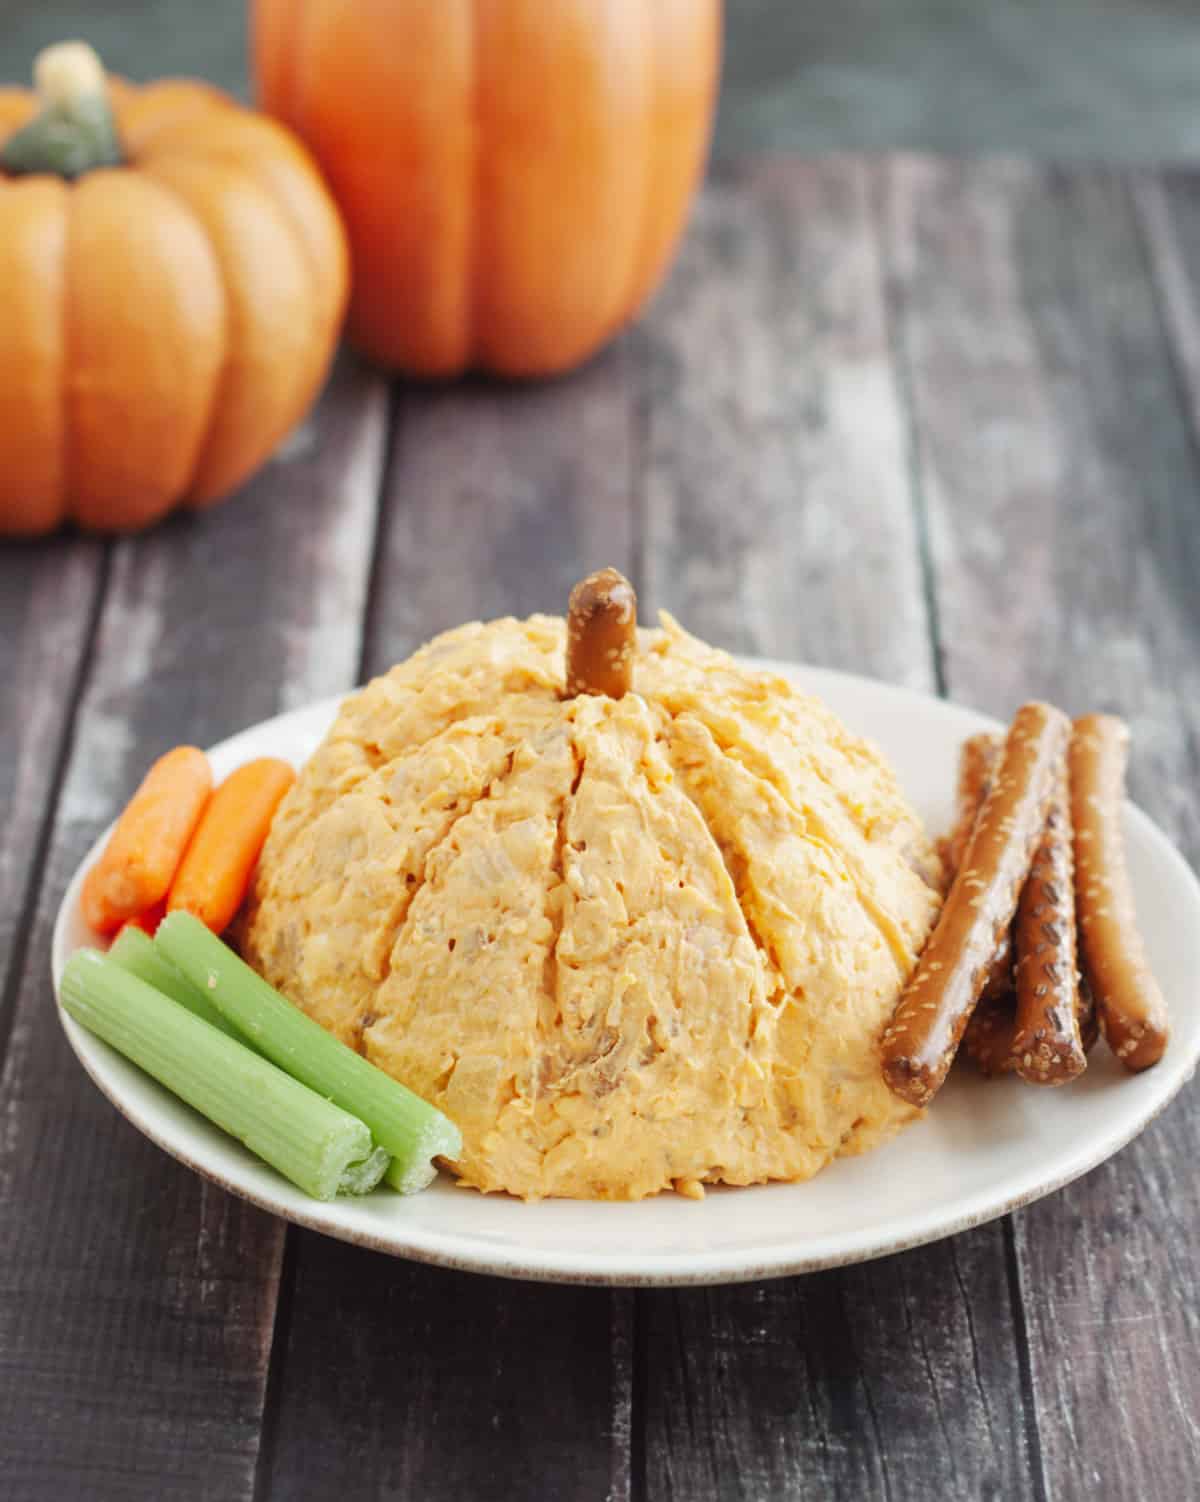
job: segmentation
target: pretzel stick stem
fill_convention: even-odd
[[[567,622],[566,692],[568,697],[591,693],[620,699],[632,686],[632,672],[637,643],[637,600],[633,585],[615,569],[607,568],[585,578],[574,587],[570,597]]]

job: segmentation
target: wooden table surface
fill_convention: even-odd
[[[1029,695],[1126,714],[1135,729],[1132,793],[1195,863],[1200,846],[1200,177],[917,158],[774,158],[730,162],[711,177],[674,275],[642,324],[579,374],[550,385],[429,389],[393,383],[347,355],[313,419],[233,505],[129,541],[70,536],[0,552],[0,1495],[14,1499],[525,1499],[1024,1498],[1183,1499],[1195,1495],[1200,1461],[1199,1099],[1186,1091],[1134,1145],[1078,1183],[1016,1214],[930,1247],[840,1271],[729,1288],[629,1292],[509,1283],[395,1261],[286,1226],[203,1182],[138,1136],[87,1081],[59,1031],[48,975],[50,926],[70,871],[156,753],[185,738],[202,744],[387,667],[434,631],[474,616],[561,609],[573,578],[606,561],[633,575],[647,616],[663,605],[726,648],[801,658],[943,693],[1004,716]]]

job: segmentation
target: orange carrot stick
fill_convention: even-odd
[[[122,924],[117,937],[127,928],[136,927],[153,939],[156,932],[158,925],[166,915],[166,902],[164,898],[151,907],[128,919]]]
[[[119,819],[102,855],[86,876],[81,899],[84,918],[97,933],[111,933],[164,898],[211,793],[212,779],[207,757],[198,748],[183,746],[166,753],[151,767]]]
[[[296,778],[291,765],[275,758],[261,758],[239,767],[218,786],[188,847],[168,895],[167,911],[187,910],[218,935],[229,925],[241,904],[279,802]]]

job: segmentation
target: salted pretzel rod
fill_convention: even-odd
[[[968,1053],[986,1075],[1000,1073],[1003,1051],[1011,1042],[1013,1007],[1013,958],[1010,934],[1005,932],[993,957],[980,1001],[969,1018],[963,1040]],[[1005,737],[995,732],[981,732],[964,741],[960,750],[956,823],[941,847],[948,881],[952,882],[962,862],[981,807],[999,763]]]
[[[1121,828],[1124,780],[1129,738],[1127,726],[1114,716],[1090,715],[1076,721],[1070,745],[1071,808],[1074,824],[1075,883],[1082,966],[1095,1000],[1100,1028],[1111,1049],[1126,1068],[1134,1073],[1154,1065],[1163,1054],[1170,1033],[1166,1005],[1146,959],[1143,941],[1137,926]]]
[[[1006,997],[982,998],[972,1012],[963,1037],[962,1049],[985,1076],[996,1076],[1012,1072],[1016,1062],[1012,1047],[1015,1028],[1015,998],[1010,995]]]
[[[1054,769],[1053,790],[1042,833],[1018,904],[1014,933],[1017,1008],[1012,1043],[1015,1069],[1029,1083],[1055,1085],[1076,1077],[1087,1065],[1080,1030],[1072,829],[1068,796],[1067,754],[1065,746]]]
[[[637,603],[635,591],[629,581],[615,569],[607,568],[582,579],[571,592],[567,617],[566,692],[568,697],[591,693],[620,699],[631,687],[637,636]]]
[[[971,1012],[963,1034],[962,1047],[987,1075],[1009,1072],[1012,1066],[1011,1056],[1005,1068],[993,1067],[990,1062],[1000,1048],[1000,1023],[1003,1022],[1003,1047],[1010,1049],[1015,1022],[1015,998],[1011,933],[1005,933],[991,964],[978,1002]]]
[[[994,1077],[1014,1072],[1018,1063],[1013,1046],[1017,1023],[1016,1000],[1014,994],[989,996],[986,991],[972,1012],[963,1036],[962,1050],[985,1076]],[[1085,982],[1081,980],[1079,986],[1079,1008],[1078,1015],[1082,1047],[1085,1055],[1089,1053],[1098,1036],[1095,1008]]]
[[[1031,703],[1018,710],[1006,739],[1001,764],[979,814],[962,865],[947,896],[932,937],[925,946],[882,1039],[883,1077],[895,1094],[915,1105],[926,1106],[944,1081],[968,1019],[983,990],[993,955],[1011,922],[1044,820],[1051,793],[1054,766],[1069,738],[1070,721],[1050,705]]]
[[[1099,1022],[1097,1009],[1086,977],[1082,973],[1079,977],[1079,1021],[1081,1040],[1085,1055],[1090,1053],[1099,1036]]]
[[[991,732],[981,732],[967,739],[961,747],[957,800],[957,819],[951,834],[943,843],[943,858],[948,882],[952,882],[962,862],[978,815],[999,765],[1004,745],[1004,735]],[[983,998],[1011,996],[1014,984],[1011,936],[1005,932],[1000,941],[990,966],[983,993]]]
[[[944,857],[951,881],[961,866],[976,819],[998,765],[1003,746],[1003,736],[992,732],[982,732],[968,738],[961,746],[957,795],[957,816],[955,824],[945,843]]]

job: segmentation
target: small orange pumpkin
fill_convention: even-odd
[[[705,156],[719,64],[721,0],[358,0],[255,0],[253,50],[260,101],[305,139],[325,171],[346,221],[355,269],[349,328],[356,343],[380,361],[424,375],[447,376],[474,365],[512,375],[550,374],[578,364],[634,315],[666,270]]]
[[[20,90],[0,90],[0,534],[42,534],[69,518],[96,530],[127,530],[147,525],[177,505],[203,506],[224,496],[256,469],[305,412],[326,373],[344,310],[347,287],[347,251],[337,211],[307,153],[285,130],[198,81],[164,81],[140,89],[108,80],[90,48],[73,42],[42,53],[36,71],[39,98]]]

